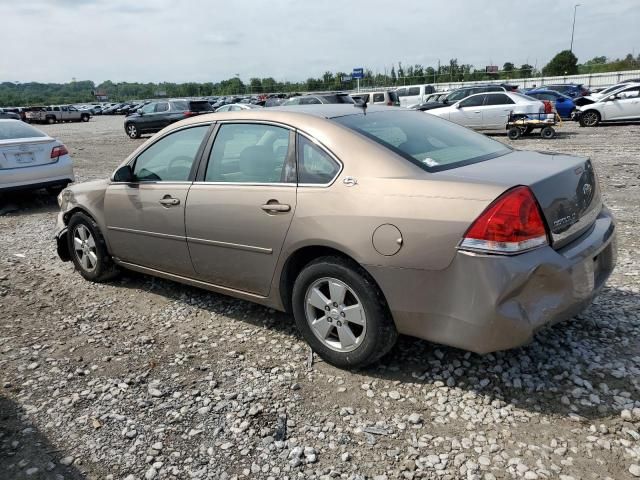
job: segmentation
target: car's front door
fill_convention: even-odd
[[[134,179],[128,183],[112,183],[107,189],[105,200],[105,217],[109,245],[113,255],[122,261],[180,275],[193,276],[194,272],[185,238],[184,212],[188,192],[195,174],[195,161],[200,153],[210,125],[197,125],[176,130],[161,138],[146,149],[135,158],[132,164]]]
[[[452,106],[451,111],[449,116],[449,120],[467,127],[480,127],[482,124],[482,107],[485,95],[483,94],[477,94],[468,97],[456,104]]]
[[[616,93],[614,100],[605,99],[603,107],[604,113],[603,120],[622,120],[640,118],[640,86],[632,86]]]
[[[295,163],[293,133],[283,126],[257,123],[231,123],[221,123],[215,134],[215,139],[190,191],[185,214],[187,241],[197,278],[210,283],[263,296],[268,295],[276,264],[296,207]]]
[[[153,130],[154,115],[156,104],[156,102],[152,102],[138,109],[138,114],[141,115],[135,119],[136,123],[139,127],[140,132],[144,132],[148,131]]]

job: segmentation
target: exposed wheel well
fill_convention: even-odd
[[[355,260],[350,256],[339,250],[330,247],[322,246],[308,246],[295,251],[287,260],[283,268],[280,278],[280,295],[283,306],[287,312],[291,313],[291,297],[295,280],[304,267],[314,260],[321,257],[330,256],[340,257],[353,264],[354,268],[360,270],[371,279],[382,292],[378,284],[364,268]]]
[[[92,219],[94,222],[95,220],[94,216],[91,213],[84,209],[80,207],[74,207],[63,215],[63,218],[65,225],[68,225],[69,220],[75,213],[80,212],[86,215]]]

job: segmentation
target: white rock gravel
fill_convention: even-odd
[[[514,141],[516,147],[562,151],[591,156],[599,173],[606,201],[618,217],[618,268],[596,302],[580,316],[539,333],[532,344],[516,350],[480,356],[407,338],[377,365],[359,372],[340,371],[316,359],[308,369],[308,348],[296,333],[290,317],[258,306],[161,280],[130,273],[111,283],[97,286],[83,280],[68,263],[58,262],[51,236],[56,208],[55,201],[42,194],[15,195],[0,200],[16,207],[0,218],[0,472],[12,480],[26,478],[136,480],[147,479],[463,479],[622,479],[640,477],[640,268],[639,264],[640,124],[584,129],[567,123],[556,141],[529,139]],[[104,117],[87,123],[43,126],[70,147],[80,181],[105,176],[142,141],[130,141],[122,133],[122,117]]]

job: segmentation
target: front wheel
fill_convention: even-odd
[[[48,117],[46,120],[46,121],[48,124],[52,124],[56,123],[56,118],[54,117]]]
[[[600,123],[601,119],[600,114],[596,111],[591,110],[583,113],[580,117],[580,125],[584,127],[595,127]]]
[[[398,334],[381,291],[367,273],[359,266],[339,257],[322,257],[308,264],[297,277],[293,288],[292,305],[296,323],[303,337],[315,352],[328,363],[341,368],[350,368],[363,367],[376,361],[388,352],[395,344]]]
[[[130,123],[125,126],[125,130],[130,139],[136,139],[140,137],[140,132],[136,125]]]
[[[100,283],[114,278],[117,274],[118,270],[107,250],[106,244],[98,226],[93,219],[84,213],[78,212],[73,215],[69,221],[67,237],[68,245],[68,249],[71,254],[71,258],[76,268],[84,278],[91,281]]]
[[[88,122],[90,120],[90,116],[88,115],[82,115],[81,117],[81,121],[84,122]]]
[[[510,127],[507,133],[509,139],[514,140],[518,139],[520,136],[524,134],[519,127]]]

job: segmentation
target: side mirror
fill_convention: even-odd
[[[463,107],[462,106],[461,103],[457,103],[456,105],[455,103],[455,108],[459,109]]]
[[[612,95],[608,97],[609,102],[610,101],[613,101],[617,99],[618,97],[616,95]]]
[[[137,109],[136,112],[141,116],[145,115],[144,114],[144,111],[140,108],[141,109]]]
[[[134,181],[133,171],[130,165],[124,165],[116,170],[113,176],[113,182],[119,182],[128,183]]]

